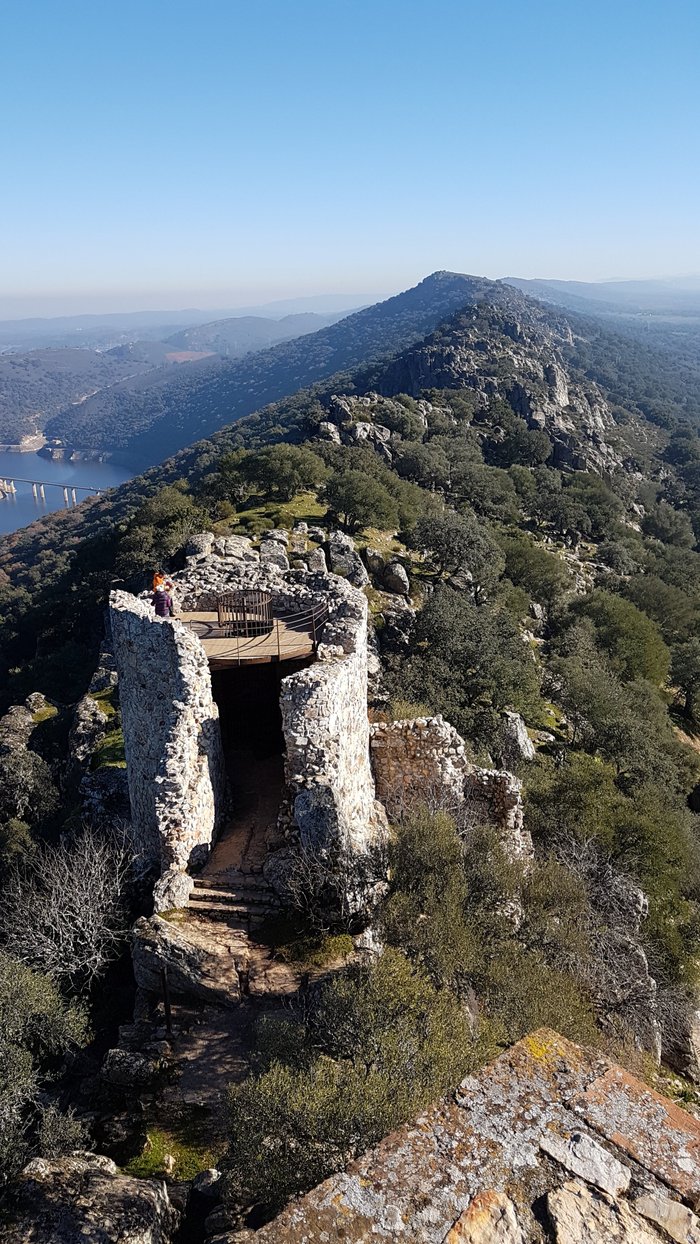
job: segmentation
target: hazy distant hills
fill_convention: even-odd
[[[453,273],[439,272],[399,295],[348,316],[318,331],[249,355],[239,360],[206,359],[173,372],[141,377],[102,391],[78,406],[71,406],[49,422],[46,432],[77,448],[120,451],[124,459],[141,466],[157,463],[170,454],[273,401],[341,371],[398,351],[431,331],[442,320],[467,303],[489,296],[497,300],[508,298],[507,287],[493,282]]]
[[[88,395],[162,362],[169,349],[157,343],[144,344],[137,348],[121,347],[114,351],[103,353],[81,349],[49,349],[20,354],[0,355],[0,441],[18,443],[23,437],[41,432],[49,418],[70,404],[81,401]]]
[[[102,350],[86,346],[55,346],[23,352],[15,351],[0,352],[0,443],[19,443],[23,437],[43,433],[53,418],[60,415],[69,420],[71,411],[80,404],[91,401],[90,410],[100,405],[98,395],[121,383],[126,391],[141,391],[151,385],[156,389],[170,378],[175,364],[188,367],[199,361],[200,355],[222,355],[235,358],[278,342],[313,332],[338,320],[342,312],[331,314],[302,313],[279,318],[239,317],[193,325],[162,340],[137,339]],[[132,327],[128,327],[129,316],[114,318],[127,336],[131,330],[148,331],[136,312]],[[90,448],[109,448],[98,436],[98,442]],[[117,327],[113,325],[106,330],[113,337]]]
[[[691,277],[665,280],[638,280],[632,281],[586,282],[506,277],[504,282],[536,297],[576,310],[592,310],[630,314],[649,312],[666,315],[689,315],[700,316],[700,278]]]
[[[169,336],[166,340],[172,349],[215,352],[225,357],[239,357],[251,351],[266,348],[279,342],[292,339],[315,332],[339,320],[346,312],[323,315],[308,312],[275,319],[256,316],[239,316],[221,319],[201,325],[195,325]]]
[[[269,320],[280,320],[291,315],[315,314],[321,317],[318,328],[366,304],[371,300],[354,296],[318,295],[218,311],[193,308],[185,309],[103,313],[0,320],[0,353],[8,351],[26,351],[44,348],[76,347],[103,349],[140,340],[161,340],[179,331],[231,317],[259,317]]]

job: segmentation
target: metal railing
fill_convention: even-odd
[[[269,634],[273,627],[273,611],[271,594],[267,591],[258,589],[244,589],[221,594],[217,598],[217,612],[219,628],[224,636],[243,636],[247,637]]]

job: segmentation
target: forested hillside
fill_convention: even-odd
[[[44,349],[22,354],[0,355],[0,440],[17,444],[23,437],[43,432],[53,417],[67,406],[74,406],[95,392],[122,381],[125,377],[145,372],[165,362],[169,349],[160,343],[155,342],[119,347],[103,353],[85,349]]]
[[[171,349],[190,350],[209,350],[226,357],[236,358],[252,351],[262,349],[282,341],[293,339],[318,331],[340,319],[341,313],[324,315],[310,312],[288,315],[276,320],[259,316],[245,316],[231,317],[193,326],[175,333],[166,339]]]
[[[700,924],[700,836],[696,811],[700,778],[700,438],[683,413],[695,396],[683,383],[655,398],[634,364],[641,348],[515,293],[491,298],[477,285],[467,303],[397,353],[324,380],[227,427],[114,492],[6,538],[0,547],[4,706],[38,691],[50,697],[33,728],[43,733],[23,768],[6,745],[0,844],[8,862],[26,860],[70,829],[75,806],[50,770],[96,661],[107,594],[114,583],[140,591],[156,564],[176,569],[194,532],[259,536],[297,522],[342,529],[353,541],[382,661],[371,709],[378,721],[441,714],[458,729],[475,763],[515,766],[525,783],[526,825],[534,839],[534,861],[517,868],[485,825],[455,823],[445,807],[406,808],[393,829],[391,888],[377,921],[386,950],[370,973],[343,975],[289,1022],[262,1024],[252,1074],[232,1097],[228,1194],[233,1217],[257,1205],[267,1214],[436,1096],[485,1056],[543,1023],[606,1049],[648,1075],[660,1049],[666,1061],[687,1070],[689,1020],[696,1003]],[[415,305],[400,304],[388,325],[375,308],[353,342],[326,346],[326,364],[407,334],[429,313],[415,291]],[[77,976],[45,999],[66,1044],[81,1041],[79,1016],[64,1007],[100,996],[100,986]],[[503,731],[506,713],[521,715],[530,755],[513,755]],[[28,943],[15,917],[4,919],[4,938],[20,961]],[[478,998],[478,1023],[468,1031],[463,1010]],[[465,294],[456,277],[447,281],[446,300]],[[269,1138],[292,1137],[282,1157]],[[39,952],[20,969],[42,970]],[[106,744],[119,754],[118,726]]]

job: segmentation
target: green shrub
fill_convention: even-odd
[[[388,950],[370,965],[352,968],[322,988],[302,1028],[284,1021],[275,1046],[276,1060],[260,1074],[229,1090],[230,1142],[227,1196],[238,1206],[264,1204],[271,1213],[298,1192],[311,1187],[441,1095],[484,1055],[472,1038],[466,1018],[450,991],[438,990],[397,951]],[[305,1065],[299,1055],[306,1048]]]

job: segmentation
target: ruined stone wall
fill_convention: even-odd
[[[322,633],[316,664],[283,680],[281,704],[286,751],[286,779],[293,805],[293,815],[305,848],[336,844],[353,852],[363,853],[386,832],[385,814],[376,800],[369,755],[369,725],[367,711],[367,603],[363,595],[343,580],[324,575],[332,589],[326,595],[330,615]]]
[[[438,716],[373,724],[371,728],[371,756],[377,795],[391,816],[396,817],[417,804],[442,806],[456,814],[466,811],[495,825],[502,835],[504,843],[514,857],[532,855],[531,839],[524,825],[521,782],[510,771],[484,769],[473,765],[466,756],[464,741],[453,726]]]
[[[168,869],[182,870],[206,857],[222,817],[225,804],[225,772],[217,709],[213,700],[207,660],[199,640],[181,622],[156,619],[149,605],[124,592],[113,592],[110,601],[110,623],[118,675],[133,826],[136,843],[145,857],[163,872]]]

